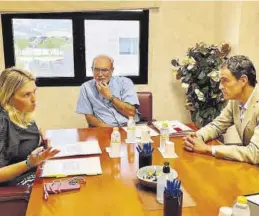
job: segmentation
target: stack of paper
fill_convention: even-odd
[[[151,137],[160,135],[156,131],[146,125],[136,125],[136,129],[135,133],[136,139],[134,140],[125,140],[126,143],[144,143],[149,142],[153,143],[153,139],[152,141]],[[127,127],[123,127],[123,128],[127,133]]]
[[[168,122],[168,124],[170,136],[182,136],[187,132],[192,132],[193,130],[187,126],[180,122],[176,120],[172,120],[172,121],[166,121],[167,122]],[[160,131],[161,131],[162,125],[162,124],[164,121],[157,121],[153,122],[153,125]]]
[[[95,175],[102,174],[102,170],[99,157],[91,157],[89,158],[81,158],[71,159],[49,160],[44,163],[42,172],[41,177],[61,177],[77,175]]]
[[[55,130],[48,130],[46,133],[46,139],[48,139],[50,141],[51,145],[58,144],[63,144],[64,142],[68,143],[72,143],[77,141],[79,139],[78,134],[78,133],[77,129],[57,129]]]
[[[59,144],[55,144],[51,146],[60,150],[60,152],[54,157],[63,157],[70,156],[83,155],[100,154],[102,153],[98,143],[97,141],[87,141],[83,142],[67,143]]]
[[[149,134],[151,137],[156,136],[157,136],[160,134],[158,133],[154,130],[146,125],[136,125],[136,136],[137,138],[141,138],[141,134],[142,130],[147,128],[149,130]],[[127,127],[123,127],[123,128],[127,133]]]

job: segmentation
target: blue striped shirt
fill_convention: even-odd
[[[120,126],[128,122],[128,118],[124,116],[118,111],[116,109],[113,105],[109,100],[104,98],[99,92],[96,86],[96,82],[93,78],[92,80],[86,82],[81,86],[79,98],[77,104],[76,112],[79,114],[89,114],[93,115],[98,119],[109,125],[114,126]],[[139,106],[139,101],[135,89],[133,82],[129,78],[116,76],[110,78],[109,87],[113,95],[120,100],[124,102],[128,103],[137,107]],[[134,118],[136,122],[139,121],[139,117],[137,113]]]

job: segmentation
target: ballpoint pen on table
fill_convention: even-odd
[[[155,149],[151,147],[151,143],[146,143],[142,146],[144,147],[142,149],[138,144],[137,147],[136,146],[137,150],[141,156],[148,156],[152,154],[154,150]]]
[[[167,196],[172,197],[179,197],[181,194],[181,181],[176,179],[175,179],[172,181],[168,180],[167,183],[167,188],[166,186],[165,191],[167,195]]]

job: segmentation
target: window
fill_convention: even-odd
[[[138,38],[120,38],[119,41],[120,51],[120,55],[137,55],[138,53]]]
[[[49,20],[39,19],[16,19],[12,19],[14,50],[15,66],[34,72],[37,78],[46,77],[70,77],[74,76],[73,46],[72,24],[71,20],[59,20],[53,19]]]
[[[114,60],[114,75],[126,76],[132,79],[135,84],[145,84],[148,82],[147,78],[148,68],[148,20],[149,14],[147,10],[138,10],[136,11],[98,12],[70,13],[55,13],[33,14],[6,14],[2,15],[2,19],[4,46],[5,61],[6,67],[16,66],[35,73],[38,86],[67,86],[80,85],[87,80],[92,79],[92,74],[91,67],[93,58],[100,54],[110,55]]]
[[[140,33],[139,28],[140,30],[139,21],[130,21],[126,20],[118,21],[110,20],[112,21],[104,20],[85,20],[85,37],[86,57],[86,61],[87,69],[86,74],[88,77],[92,77],[91,64],[87,64],[87,62],[91,63],[93,57],[101,53],[107,54],[113,58],[114,62],[114,75],[129,76],[139,76],[139,56],[137,52],[133,53],[127,56],[121,54],[121,37],[126,36],[130,36],[134,37],[138,39]],[[134,48],[137,50],[139,45],[140,44],[136,43]]]

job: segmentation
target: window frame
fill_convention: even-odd
[[[139,33],[140,31],[139,40],[139,76],[126,76],[132,80],[134,84],[148,84],[148,43],[149,21],[149,10],[144,10],[136,11],[117,11],[95,12],[73,12],[51,13],[32,13],[10,14],[2,14],[2,26],[5,63],[5,68],[15,66],[15,56],[13,32],[12,23],[12,19],[68,19],[72,20],[74,60],[74,77],[39,77],[36,82],[38,86],[79,86],[86,81],[92,79],[92,77],[87,77],[86,74],[85,45],[85,31],[84,20],[138,20],[140,25]]]

